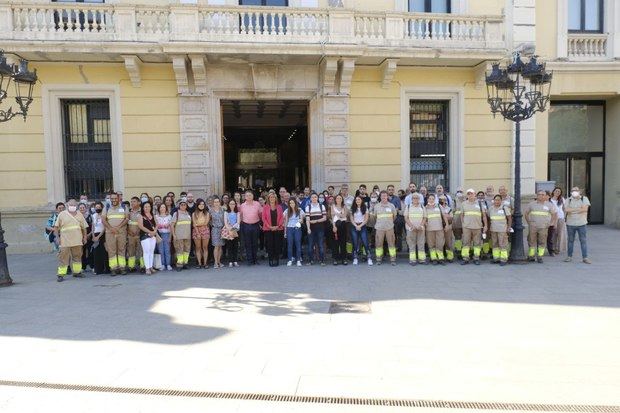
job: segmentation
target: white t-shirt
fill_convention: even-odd
[[[104,225],[102,220],[100,214],[95,213],[91,215],[93,228],[93,233],[100,233],[104,231]]]
[[[354,222],[358,224],[363,222],[364,216],[364,215],[359,208],[353,215],[354,219]]]
[[[557,200],[553,198],[550,199],[550,200],[556,208],[557,209],[557,213],[558,219],[564,219],[565,217],[564,209],[559,205]],[[563,205],[567,204],[566,203],[566,200],[563,200],[564,204]]]

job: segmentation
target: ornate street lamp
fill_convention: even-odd
[[[25,122],[28,108],[33,100],[32,95],[34,87],[37,81],[36,68],[34,72],[28,71],[28,62],[22,59],[18,65],[7,64],[4,52],[0,49],[0,105],[8,95],[12,80],[15,87],[15,100],[19,106],[20,112],[13,112],[12,107],[6,110],[0,110],[0,122],[5,122],[11,120],[14,116],[22,115]]]
[[[6,122],[19,115],[23,116],[24,121],[26,120],[28,108],[32,101],[32,93],[37,80],[36,69],[33,73],[28,70],[28,62],[25,60],[21,60],[19,65],[8,65],[3,51],[0,49],[0,105],[8,95],[12,81],[15,87],[15,99],[19,107],[19,112],[14,112],[10,106],[7,110],[0,110],[0,122]],[[0,286],[3,286],[12,284],[12,280],[9,274],[6,252],[7,245],[4,241],[4,231],[1,224],[1,213],[0,215]]]
[[[515,182],[514,193],[515,201],[513,217],[514,233],[510,257],[511,261],[522,261],[526,259],[523,241],[523,227],[521,201],[521,169],[520,160],[521,154],[520,123],[530,118],[537,112],[544,112],[549,102],[552,73],[546,71],[545,63],[539,63],[536,56],[532,56],[527,64],[522,61],[520,53],[516,52],[511,63],[504,68],[500,67],[500,63],[493,64],[491,72],[487,74],[486,79],[488,101],[494,118],[498,113],[505,119],[515,122],[515,149],[514,172]]]

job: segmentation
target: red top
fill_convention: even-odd
[[[261,208],[260,203],[256,201],[252,201],[252,203],[246,202],[242,203],[238,208],[239,209],[241,222],[248,224],[254,224],[259,222],[261,214]]]
[[[268,204],[263,207],[262,215],[263,231],[270,231],[270,227],[273,226],[271,222],[271,208]],[[282,209],[281,205],[276,205],[277,219],[277,226],[279,231],[284,230],[284,218]]]

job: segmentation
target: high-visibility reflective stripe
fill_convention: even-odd
[[[138,226],[138,222],[130,221],[129,221],[128,225],[133,226]]]
[[[78,225],[67,225],[69,226],[64,226],[60,227],[60,231],[67,230],[81,229],[82,228]]]
[[[474,257],[476,258],[480,257],[481,249],[480,247],[474,247],[473,249]]]
[[[545,251],[545,247],[538,247],[538,256],[540,257],[544,256]]]
[[[437,250],[437,257],[439,260],[443,260],[444,258],[444,256],[443,251],[439,250]]]
[[[530,257],[534,257],[535,255],[536,249],[532,247],[530,247],[528,252],[528,256]]]
[[[454,212],[454,215],[459,215],[463,212],[462,211],[458,210]]]
[[[447,250],[446,253],[446,258],[449,260],[453,260],[454,258],[454,252],[450,250]]]
[[[388,250],[390,257],[395,257],[396,255],[396,248],[388,248]]]
[[[383,256],[384,250],[383,252],[383,248],[376,248],[376,257],[378,257],[378,258]]]
[[[467,216],[480,216],[481,214],[481,212],[479,211],[466,211],[465,214]]]
[[[423,250],[422,252],[418,252],[418,259],[419,261],[423,261],[426,260],[426,254]]]
[[[410,252],[409,255],[409,260],[412,261],[416,261],[416,252]]]
[[[107,217],[108,219],[112,218],[117,219],[123,219],[127,216],[124,214],[108,214]]]
[[[126,265],[126,260],[124,256],[118,256],[118,263],[120,267],[125,267]]]
[[[58,269],[58,275],[63,276],[67,274],[68,270],[68,266],[62,266],[64,267],[59,266]]]
[[[433,259],[433,261],[437,259],[437,254],[436,250],[432,249],[431,251],[430,249],[430,257],[432,261]]]
[[[82,264],[80,263],[73,263],[72,265],[72,269],[73,273],[80,273],[82,270]]]
[[[189,221],[179,221],[175,224],[178,225],[189,225],[192,223]]]
[[[544,211],[531,211],[530,213],[531,215],[540,216],[550,216],[551,214],[550,212]]]
[[[440,218],[441,216],[441,214],[437,214],[439,213],[435,214],[428,214],[428,216],[427,216],[429,219],[434,218]]]
[[[390,218],[394,215],[390,213],[379,213],[381,214],[377,214],[377,218]]]
[[[491,216],[491,220],[504,220],[507,218],[504,216]]]
[[[423,213],[411,213],[410,212],[409,217],[414,218],[423,218]]]

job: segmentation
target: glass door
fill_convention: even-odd
[[[598,224],[603,223],[604,217],[603,202],[604,204],[603,181],[604,170],[603,167],[603,156],[586,154],[550,154],[548,166],[548,180],[556,182],[556,186],[562,188],[567,198],[572,187],[576,186],[582,189],[590,200],[592,205],[589,211],[589,222],[593,224]]]

